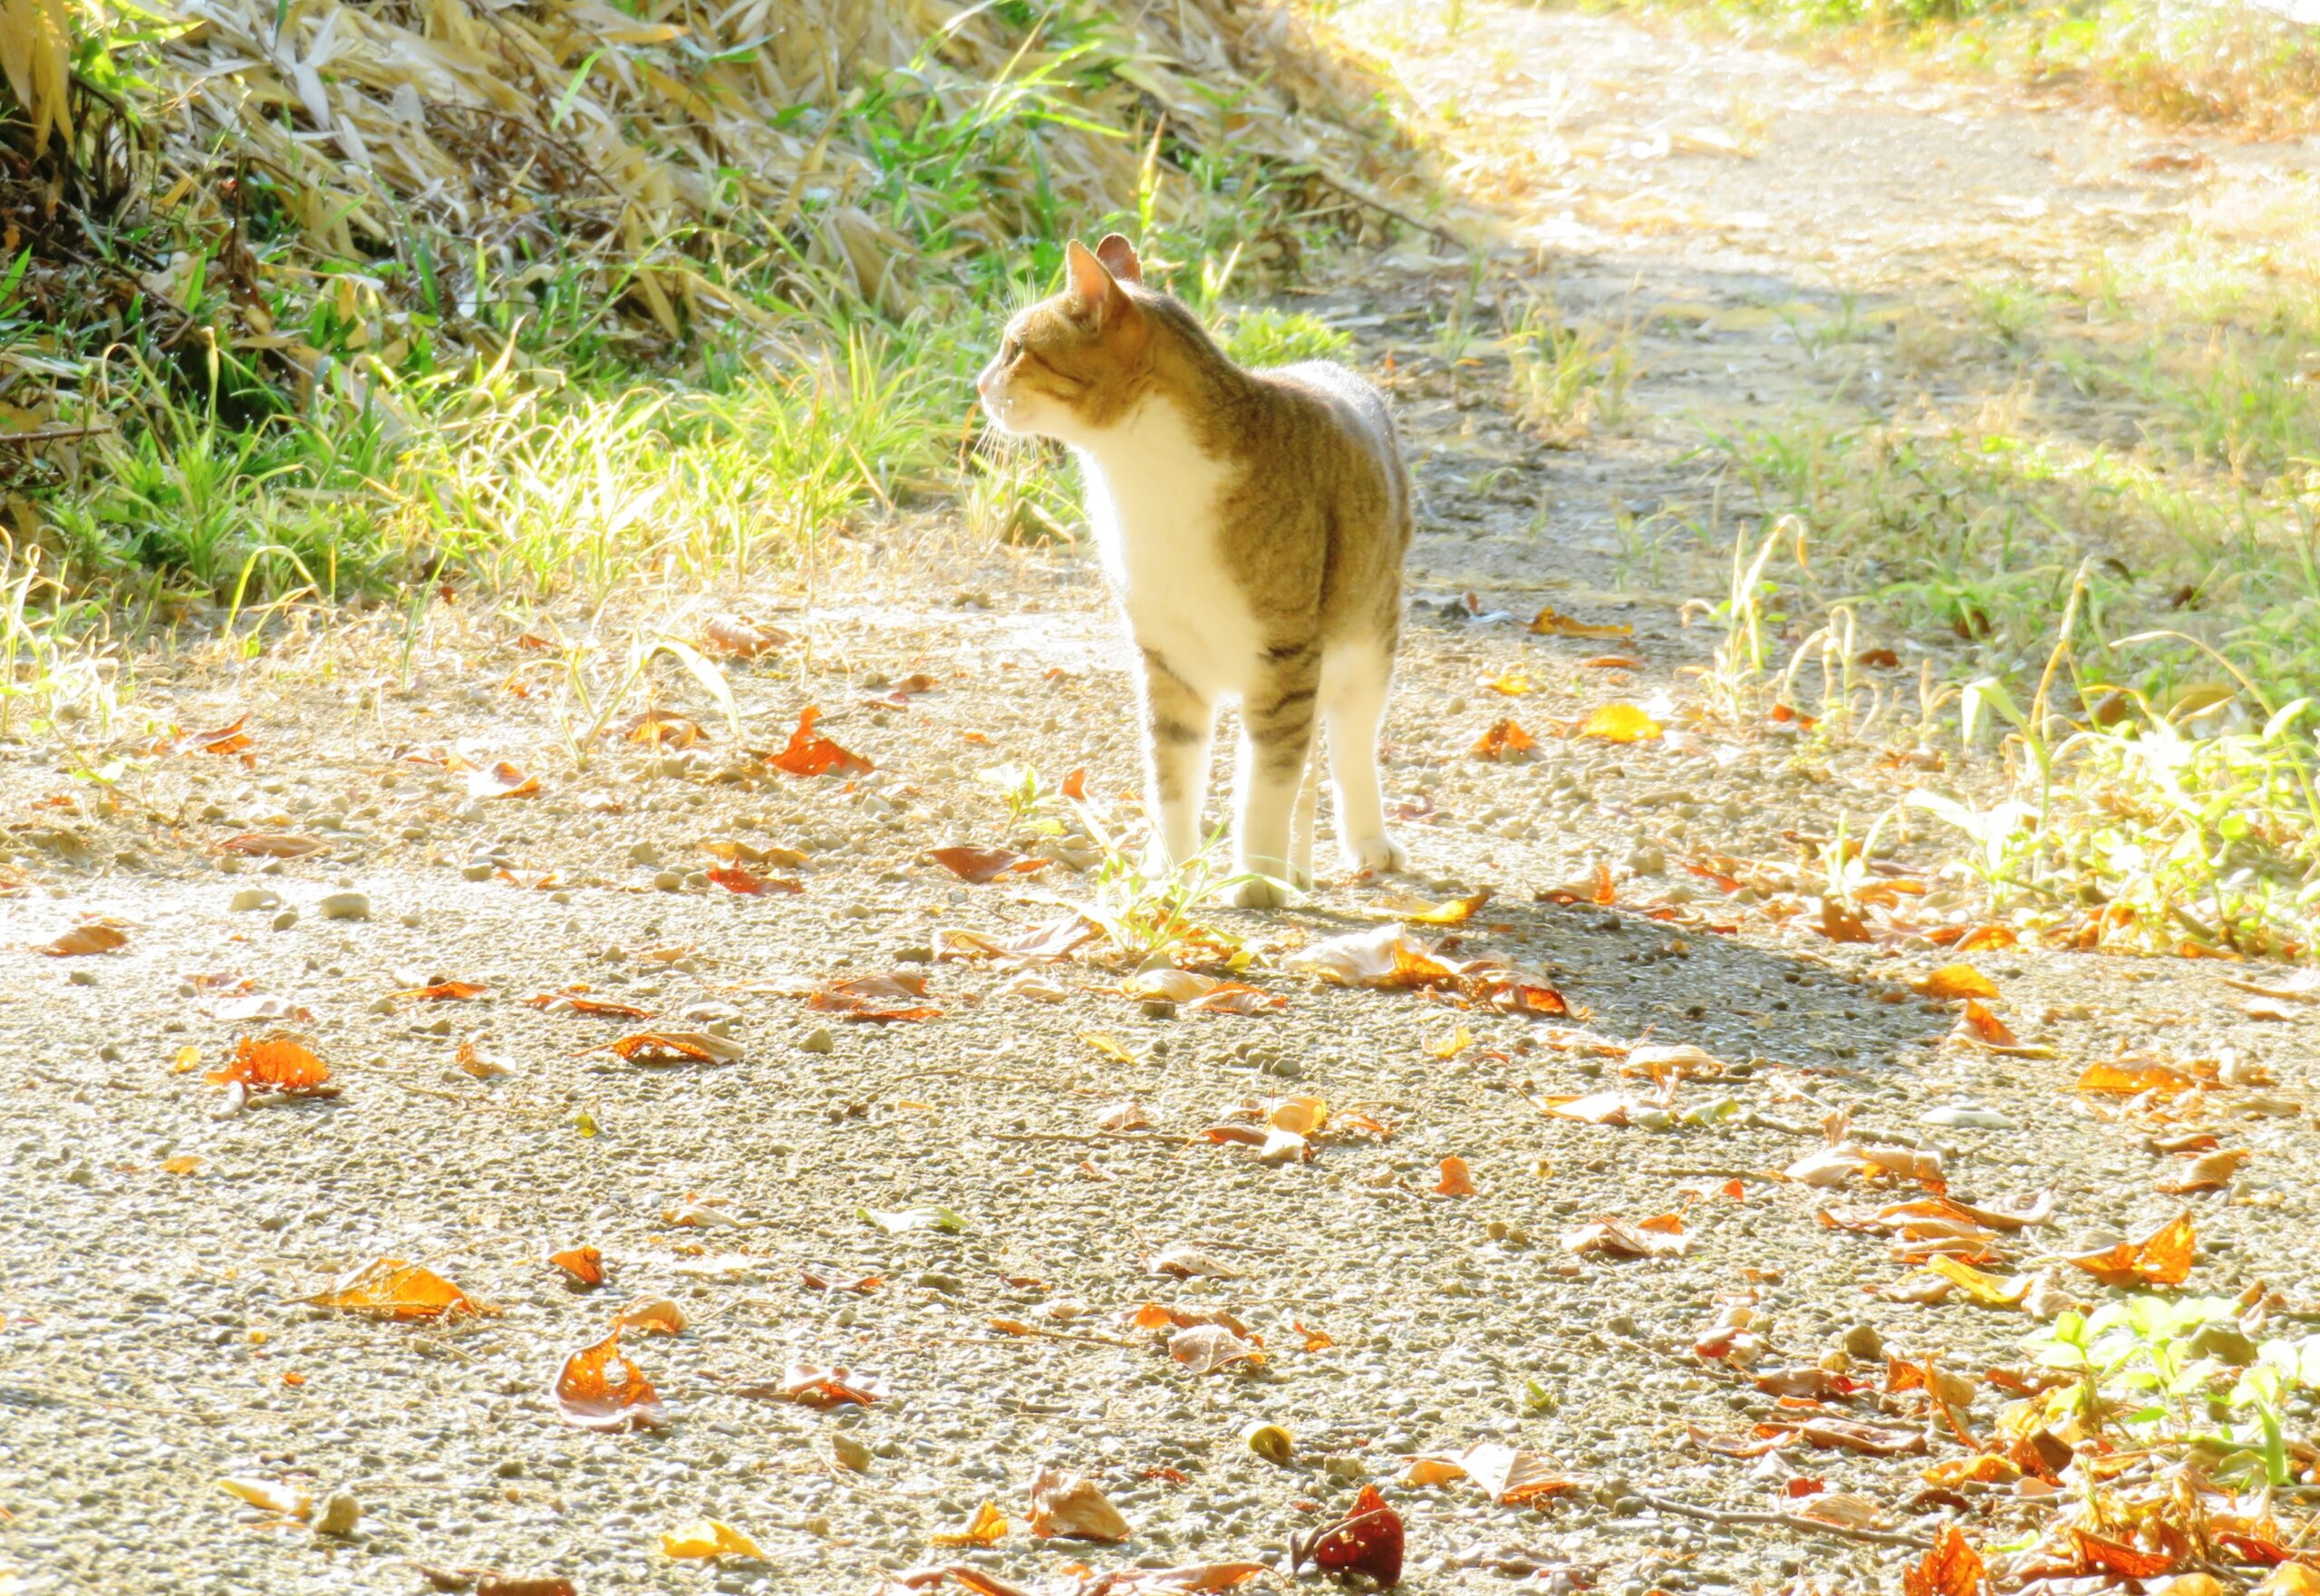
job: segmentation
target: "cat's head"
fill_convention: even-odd
[[[1151,317],[1125,285],[1142,285],[1140,263],[1129,240],[1113,233],[1091,251],[1076,239],[1067,246],[1067,282],[1063,291],[1027,308],[1010,319],[998,353],[977,377],[977,390],[988,416],[1004,432],[1082,442],[1120,420],[1143,394],[1150,368]]]

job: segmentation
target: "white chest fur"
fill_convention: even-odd
[[[1220,522],[1219,503],[1228,472],[1202,451],[1173,405],[1155,400],[1121,424],[1083,442],[1078,450],[1087,488],[1087,506],[1103,568],[1120,602],[1137,644],[1160,653],[1170,670],[1197,690],[1213,696],[1241,693],[1250,686],[1263,644],[1246,599],[1223,559],[1223,539],[1233,534]]]

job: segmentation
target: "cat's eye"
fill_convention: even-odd
[[[1020,352],[1020,341],[1011,333],[1003,338],[1000,352],[1000,357],[1002,363],[1012,364]]]

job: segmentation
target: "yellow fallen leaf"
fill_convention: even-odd
[[[1982,1272],[1948,1256],[1937,1254],[1928,1259],[1926,1268],[1949,1280],[1972,1301],[1984,1307],[2012,1308],[2018,1305],[2028,1286],[2028,1279],[2020,1277],[2005,1279]]]
[[[1600,707],[1591,712],[1579,728],[1580,735],[1618,742],[1635,742],[1657,740],[1663,735],[1663,728],[1645,711],[1630,704],[1618,703]]]
[[[1078,1039],[1098,1052],[1125,1064],[1135,1065],[1137,1061],[1134,1054],[1107,1033],[1088,1031],[1078,1032]]]
[[[1476,1038],[1461,1024],[1446,1036],[1430,1044],[1429,1050],[1434,1057],[1445,1060],[1453,1059],[1474,1045]]]
[[[1920,995],[1941,1000],[1960,999],[1995,999],[2000,994],[1994,982],[1968,963],[1955,962],[1938,967],[1913,985]]]
[[[307,1491],[283,1483],[248,1476],[227,1476],[218,1482],[222,1489],[252,1505],[268,1511],[301,1519],[309,1516],[313,1499]]]
[[[1009,1532],[1009,1521],[992,1503],[986,1502],[981,1505],[971,1522],[960,1530],[933,1534],[929,1543],[939,1547],[988,1547],[1001,1540]]]
[[[661,1534],[660,1548],[664,1556],[673,1559],[707,1559],[733,1555],[761,1560],[765,1554],[753,1539],[720,1520],[703,1517]]]

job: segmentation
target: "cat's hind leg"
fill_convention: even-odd
[[[1370,645],[1332,652],[1322,663],[1322,714],[1326,723],[1339,844],[1348,868],[1358,871],[1391,872],[1406,868],[1407,854],[1387,830],[1376,750],[1391,681],[1391,653]]]
[[[1299,792],[1292,830],[1290,882],[1301,890],[1310,890],[1313,884],[1313,864],[1319,790],[1322,754],[1317,738],[1309,751]]]
[[[1244,695],[1242,707],[1242,733],[1238,777],[1239,802],[1234,872],[1244,878],[1233,890],[1232,902],[1244,908],[1279,907],[1286,902],[1298,871],[1291,857],[1293,821],[1300,788],[1312,756],[1319,672],[1318,651],[1308,645],[1271,653],[1254,689]]]

